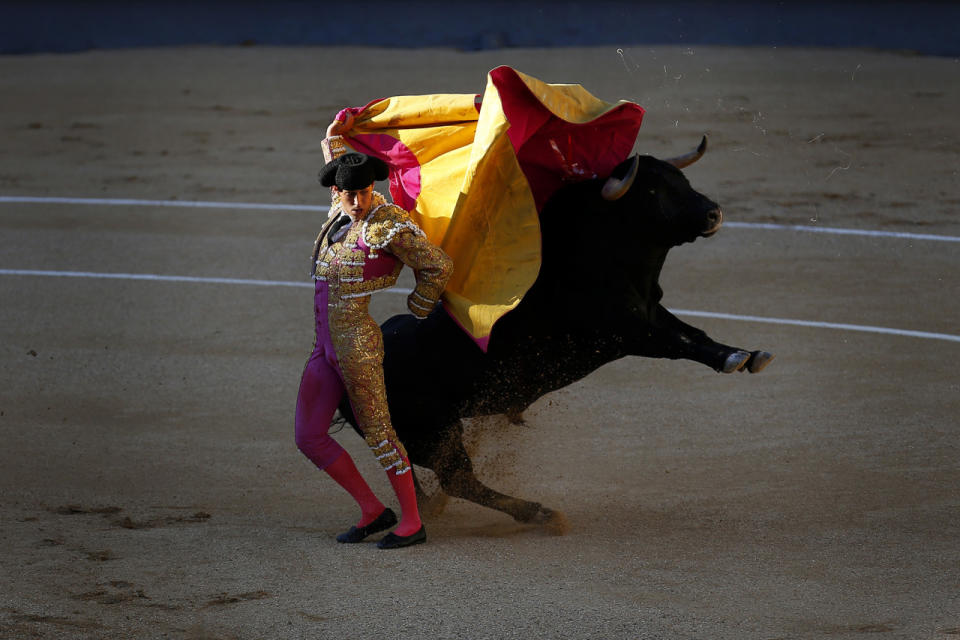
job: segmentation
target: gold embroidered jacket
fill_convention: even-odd
[[[330,218],[321,231],[314,245],[313,259],[315,279],[329,282],[331,301],[369,296],[373,292],[393,287],[405,263],[415,271],[416,287],[408,297],[408,309],[417,317],[426,317],[438,301],[452,272],[452,261],[444,252],[427,240],[405,210],[387,202],[383,195],[374,191],[371,209],[362,221],[354,221],[342,239],[331,241],[330,230],[335,221],[343,215],[338,197],[334,197]]]

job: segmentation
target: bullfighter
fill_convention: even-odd
[[[402,509],[399,525],[377,543],[380,549],[400,548],[425,542],[427,534],[420,518],[409,458],[391,424],[383,376],[383,340],[380,328],[368,312],[371,294],[394,286],[405,263],[414,270],[417,285],[407,300],[408,309],[418,318],[426,317],[437,303],[452,272],[452,259],[429,241],[403,208],[390,203],[374,189],[374,182],[388,178],[388,167],[381,159],[348,150],[339,134],[349,129],[351,117],[341,114],[329,128],[322,145],[327,162],[319,174],[321,185],[331,188],[332,204],[329,217],[315,243],[311,268],[315,283],[315,346],[302,375],[296,408],[295,440],[302,453],[346,490],[361,507],[361,517],[357,524],[336,537],[339,542],[356,543],[397,523],[396,514],[382,504],[361,475],[350,455],[328,433],[333,415],[345,390],[366,442],[387,474]]]

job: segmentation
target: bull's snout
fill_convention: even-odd
[[[722,225],[723,217],[722,210],[718,207],[707,212],[706,217],[706,223],[704,232],[702,234],[703,237],[709,237],[716,233]]]

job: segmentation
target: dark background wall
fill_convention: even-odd
[[[448,47],[470,50],[510,47],[546,47],[570,45],[710,44],[731,45],[859,47],[906,50],[929,55],[960,56],[960,2],[789,2],[678,0],[671,2],[609,0],[558,2],[523,0],[479,2],[414,0],[345,2],[251,2],[237,1],[153,2],[142,1],[40,2],[0,2],[0,53],[66,52],[90,49],[207,44],[220,45],[373,45],[389,47]]]

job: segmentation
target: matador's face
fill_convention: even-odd
[[[362,220],[367,214],[371,207],[373,199],[373,184],[363,189],[357,190],[344,190],[337,188],[340,196],[341,208],[345,212],[355,220]]]

